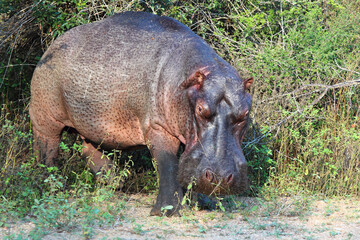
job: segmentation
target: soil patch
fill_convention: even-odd
[[[188,211],[181,217],[150,217],[149,213],[155,200],[154,196],[138,194],[129,196],[126,209],[121,214],[122,218],[110,226],[105,227],[93,226],[90,234],[80,227],[69,232],[53,230],[48,230],[47,234],[40,237],[44,239],[174,239],[294,239],[360,239],[360,198],[354,198],[348,199],[314,200],[305,207],[298,199],[286,198],[276,202],[267,202],[254,198],[240,198],[236,200],[241,206],[231,211],[223,212],[219,211],[195,210]],[[29,220],[13,223],[0,229],[0,238],[25,239],[32,236],[28,234],[37,226]]]

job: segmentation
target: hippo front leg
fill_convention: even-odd
[[[148,135],[148,139],[151,145],[150,148],[152,155],[155,159],[157,163],[157,167],[159,176],[159,191],[155,205],[151,211],[150,215],[162,216],[164,214],[167,216],[180,215],[178,211],[182,208],[181,203],[183,196],[183,191],[177,179],[178,171],[178,160],[176,154],[180,144],[179,140],[172,136],[168,133],[161,129],[162,130],[151,130]],[[166,207],[168,208],[163,213],[161,210]]]

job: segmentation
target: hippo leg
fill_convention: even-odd
[[[82,154],[87,160],[88,165],[94,174],[98,173],[101,169],[103,166],[107,169],[111,162],[106,156],[104,156],[102,152],[96,148],[95,147],[91,142],[89,142],[85,139],[83,139],[83,145]]]
[[[156,202],[153,208],[150,213],[150,215],[154,216],[162,216],[163,214],[161,210],[165,207],[172,206],[172,209],[169,209],[163,212],[166,216],[179,215],[179,211],[182,207],[180,203],[181,203],[183,196],[183,191],[177,179],[178,171],[178,160],[176,154],[179,147],[179,141],[174,137],[170,135],[163,130],[153,130],[148,133],[148,138],[151,143],[150,150],[157,163],[157,167],[159,176],[159,191]]]
[[[58,154],[59,145],[61,137],[61,133],[65,125],[61,122],[55,119],[45,107],[39,106],[35,104],[30,104],[29,111],[33,129],[34,141],[33,150],[37,157],[38,162],[44,163],[48,166],[54,166],[54,160]]]
[[[54,159],[57,158],[59,146],[61,129],[58,134],[52,135],[48,135],[44,134],[39,131],[34,127],[33,126],[34,142],[34,152],[37,156],[39,158],[37,158],[40,163],[45,163],[47,167],[54,166]]]

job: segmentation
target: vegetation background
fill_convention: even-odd
[[[89,215],[80,219],[84,234],[91,234],[92,218],[99,222],[113,221],[112,212],[123,207],[121,200],[113,209],[98,209],[94,204],[111,198],[115,190],[155,192],[157,187],[156,173],[148,152],[122,153],[118,151],[103,153],[117,162],[113,170],[96,182],[84,162],[80,157],[81,145],[77,137],[65,131],[61,145],[61,159],[58,167],[48,168],[36,163],[32,150],[32,135],[28,112],[32,72],[43,53],[56,37],[73,27],[102,19],[117,12],[130,11],[144,11],[175,18],[189,27],[208,42],[222,57],[228,61],[244,76],[251,76],[256,80],[251,92],[253,98],[252,121],[243,147],[248,161],[252,188],[246,195],[268,198],[296,195],[337,196],[360,196],[360,0],[354,0],[198,0],[180,1],[170,0],[117,0],[88,1],[80,0],[0,0],[0,127],[0,203],[0,228],[15,219],[30,215],[36,217],[39,229],[44,226],[71,227],[71,217],[79,213],[80,208]]]

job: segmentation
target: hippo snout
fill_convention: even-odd
[[[235,168],[219,171],[214,170],[214,168],[205,168],[204,170],[200,171],[200,175],[197,182],[197,186],[196,191],[209,195],[214,194],[232,194],[239,193],[244,191],[248,189],[247,168],[247,163],[242,163],[241,165]]]
[[[248,188],[249,182],[247,174],[247,163],[244,156],[240,150],[234,149],[230,153],[229,150],[224,157],[208,157],[212,154],[207,154],[199,148],[193,148],[190,153],[183,154],[179,164],[179,172],[178,179],[181,185],[186,188],[190,182],[195,182],[194,190],[199,193],[210,195],[216,194],[225,195],[237,194],[246,191]]]
[[[201,177],[199,178],[204,179],[205,183],[207,180],[208,184],[213,184],[217,185],[218,184],[222,184],[227,186],[231,186],[234,181],[234,173],[225,174],[224,176],[220,176],[215,174],[212,170],[208,169],[204,170]]]

